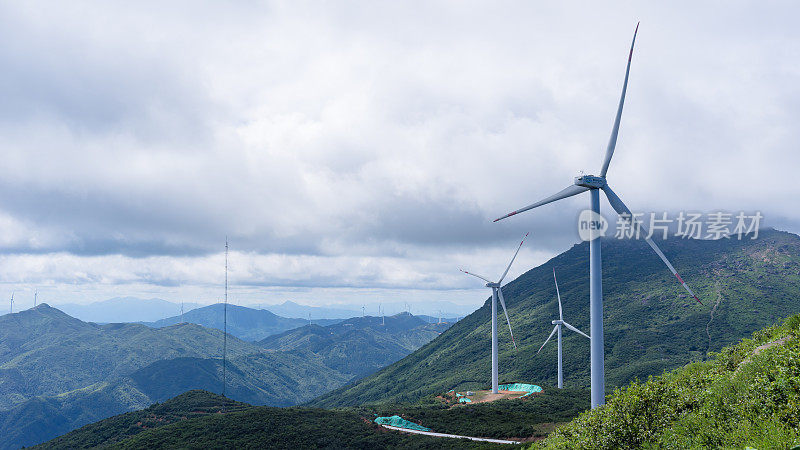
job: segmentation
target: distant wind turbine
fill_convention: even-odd
[[[501,287],[501,283],[507,274],[528,234],[525,234],[509,264],[500,278],[496,283],[483,276],[460,269],[464,273],[481,279],[487,282],[485,286],[492,289],[491,317],[492,337],[492,393],[498,393],[499,386],[498,363],[499,356],[498,355],[497,318],[497,305],[498,297],[503,308],[514,348],[517,348],[514,338]]]
[[[599,200],[599,191],[603,190],[613,209],[625,220],[631,223],[636,230],[647,236],[647,229],[636,220],[634,220],[630,210],[614,192],[607,183],[606,176],[616,144],[626,92],[632,57],[638,27],[637,23],[631,46],[621,95],[609,142],[599,176],[582,175],[574,179],[574,183],[556,194],[494,220],[495,222],[538,207],[550,203],[589,191],[592,216],[591,221],[597,220],[600,211]],[[605,403],[604,368],[604,349],[603,326],[601,242],[599,238],[593,237],[590,241],[590,304],[591,364],[591,407],[596,407]],[[661,250],[649,237],[646,241],[687,291],[697,302],[702,303],[683,280]]]
[[[563,388],[562,352],[562,325],[573,331],[591,339],[589,336],[563,320],[563,314],[561,300],[556,277],[555,268],[553,270],[554,280],[556,288],[559,310],[559,319],[551,321],[555,326],[546,341],[545,341],[537,352],[537,355],[552,337],[557,333],[558,350],[557,355],[557,361],[558,387],[559,389]]]
[[[14,291],[12,291],[12,293],[10,301],[10,313],[13,314],[14,296]]]

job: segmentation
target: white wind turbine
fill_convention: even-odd
[[[554,267],[553,272],[557,295],[559,310],[559,319],[551,321],[555,326],[546,341],[545,341],[537,352],[537,355],[557,332],[558,353],[557,351],[558,385],[559,389],[563,388],[562,352],[562,326],[564,326],[571,330],[591,339],[590,337],[575,327],[563,320],[563,314],[561,300],[556,277],[555,269]]]
[[[627,86],[635,40],[638,29],[637,23],[630,51],[621,95],[606,152],[599,176],[583,175],[575,178],[573,184],[551,196],[494,220],[495,222],[534,208],[589,191],[590,195],[591,221],[586,221],[587,229],[592,230],[592,226],[599,220],[600,202],[599,191],[603,191],[612,207],[617,213],[642,235],[647,236],[647,230],[638,220],[634,220],[630,210],[609,186],[606,176],[616,145]],[[604,368],[603,308],[602,299],[602,267],[600,237],[594,234],[589,242],[590,288],[590,318],[591,350],[590,354],[591,368],[591,407],[596,407],[605,403]],[[682,279],[673,266],[651,238],[644,239],[691,296],[700,303],[702,303]]]
[[[497,305],[498,297],[503,308],[514,348],[517,348],[513,335],[501,287],[501,283],[507,274],[528,234],[526,233],[519,245],[511,261],[498,281],[494,282],[483,276],[472,273],[462,269],[458,269],[466,274],[471,275],[486,281],[486,286],[492,289],[491,319],[492,335],[492,393],[498,393],[499,389],[498,370],[498,347],[497,324]]]

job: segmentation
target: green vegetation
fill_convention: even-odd
[[[429,396],[414,404],[384,404],[342,409],[356,412],[363,417],[398,415],[405,419],[432,429],[436,432],[468,436],[508,439],[520,439],[539,438],[545,436],[558,425],[570,421],[588,408],[589,404],[587,391],[582,389],[569,389],[545,388],[542,393],[534,394],[526,399],[502,400],[493,402],[454,406],[440,397]]]
[[[222,396],[205,391],[195,390],[180,395],[161,404],[157,403],[145,409],[118,415],[84,427],[52,440],[35,448],[60,448],[69,449],[93,447],[101,445],[109,445],[126,439],[148,429],[156,428],[183,420],[187,420],[211,414],[227,413],[244,410],[251,407],[251,405],[234,401]]]
[[[199,449],[204,448],[381,448],[501,448],[501,446],[454,439],[445,439],[400,433],[384,429],[353,411],[341,410],[334,411],[306,408],[249,407],[203,391],[193,391],[143,410],[119,415],[79,429],[36,447],[40,449],[68,449],[96,447],[127,449],[186,448]],[[226,410],[221,414],[223,401]]]
[[[747,446],[760,449],[788,448],[800,445],[800,315],[791,316],[783,325],[764,329],[738,344],[724,349],[711,360],[689,364],[685,367],[615,391],[604,407],[585,413],[571,423],[557,429],[549,438],[535,446],[545,448],[609,448],[743,448]]]
[[[707,241],[671,239],[659,244],[683,276],[705,303],[701,306],[689,298],[645,242],[608,239],[603,242],[606,363],[606,378],[608,387],[623,386],[636,379],[645,379],[691,362],[705,360],[709,354],[791,314],[800,308],[800,236],[774,230],[763,230],[757,239]],[[479,389],[486,385],[490,364],[490,314],[488,300],[485,305],[412,354],[372,375],[314,400],[313,405],[326,407],[351,406],[380,402],[412,402],[426,396],[454,388],[458,390]],[[588,330],[588,244],[582,243],[542,265],[527,272],[503,288],[519,350],[513,350],[506,328],[500,327],[500,382],[518,381],[544,385],[555,383],[556,374],[556,345],[535,354],[550,330],[549,319],[556,317],[558,309],[552,275],[553,267],[557,269],[565,315],[574,326]],[[564,338],[564,372],[566,387],[589,387],[589,347],[584,337],[568,333]]]

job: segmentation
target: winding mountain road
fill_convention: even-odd
[[[501,444],[520,444],[520,442],[508,440],[474,437],[440,433],[416,430],[397,427],[386,425],[380,425],[385,428],[398,431],[416,434],[420,434],[429,436],[460,439],[468,439],[473,441],[477,441]]]

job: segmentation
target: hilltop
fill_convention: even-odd
[[[671,239],[658,243],[685,279],[705,302],[702,306],[686,296],[678,283],[644,241],[607,239],[603,243],[604,272],[603,276],[607,390],[702,359],[710,354],[800,309],[800,237],[786,232],[763,230],[757,239],[725,239],[713,241]],[[550,346],[536,356],[536,352],[551,330],[550,322],[558,313],[552,270],[557,270],[566,321],[588,331],[588,243],[581,243],[510,282],[503,288],[519,349],[514,351],[506,327],[500,327],[500,381],[553,384],[556,376],[556,346]],[[313,404],[325,407],[356,405],[377,402],[414,401],[424,396],[453,389],[481,389],[487,386],[490,363],[490,306],[488,300],[482,307],[412,354],[372,375],[316,399]],[[566,387],[589,387],[589,348],[583,337],[567,332],[564,337],[564,374]]]
[[[247,341],[256,341],[272,335],[306,325],[309,320],[302,319],[281,317],[268,310],[255,309],[229,304],[227,304],[227,333]],[[223,310],[226,306],[221,303],[211,305],[194,309],[181,315],[177,315],[145,324],[146,325],[158,328],[185,322],[192,323],[220,330],[224,329]]]

